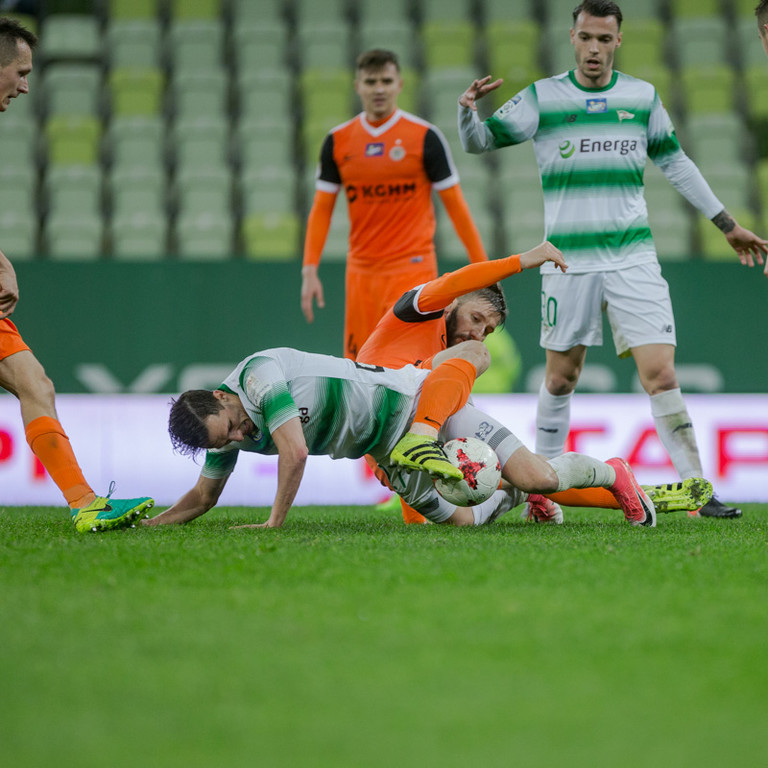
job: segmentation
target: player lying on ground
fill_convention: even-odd
[[[457,507],[438,496],[430,476],[455,477],[456,468],[444,458],[435,457],[418,472],[401,467],[390,461],[390,452],[409,429],[418,405],[420,389],[429,372],[409,365],[396,371],[343,359],[282,348],[260,351],[242,361],[218,389],[185,391],[172,405],[168,426],[172,443],[179,452],[193,454],[207,448],[206,460],[196,485],[167,510],[143,524],[181,523],[194,519],[215,506],[241,450],[279,456],[277,490],[267,522],[251,527],[279,527],[284,522],[299,489],[308,455],[328,455],[334,458],[359,458],[368,453],[375,458],[396,492],[433,522],[461,525],[478,525],[490,521],[520,502],[517,495],[498,490],[488,501],[473,507]],[[524,491],[547,492],[574,487],[606,486],[620,501],[626,517],[634,525],[655,525],[655,507],[636,482],[626,462],[619,458],[603,462],[572,452],[546,462],[540,460],[519,484]],[[518,439],[501,424],[471,405],[465,405],[441,425],[440,435],[445,440],[481,432],[500,460],[507,480],[519,470],[509,464],[509,458],[523,447]]]
[[[397,368],[409,363],[436,370],[425,383],[418,406],[430,407],[433,417],[442,422],[449,416],[454,405],[448,395],[451,385],[449,373],[452,366],[469,373],[464,361],[483,361],[482,373],[489,363],[487,350],[482,341],[506,320],[507,306],[499,281],[525,269],[551,262],[564,272],[567,268],[560,251],[550,243],[546,242],[523,254],[464,267],[406,292],[385,315],[359,353],[357,361]],[[659,510],[697,509],[708,501],[712,494],[711,483],[701,478],[691,478],[682,482],[644,488]],[[507,478],[518,488],[527,489],[532,476],[546,470],[547,460],[522,447],[510,460]],[[622,505],[603,488],[591,488],[581,491],[568,491],[552,498],[558,502],[569,505],[619,509]],[[539,522],[563,522],[562,510],[559,505],[535,493],[528,501],[528,517]],[[435,432],[417,411],[412,432],[434,436]],[[428,382],[442,371],[442,391],[428,392]],[[403,513],[407,522],[423,522],[423,518],[406,508]],[[416,437],[410,437],[410,450],[418,450],[424,443]],[[393,458],[400,459],[400,451],[396,448]],[[482,433],[467,433],[483,439]],[[462,385],[471,389],[473,380]]]

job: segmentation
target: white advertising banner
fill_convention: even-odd
[[[166,430],[169,397],[149,395],[62,395],[57,398],[59,417],[70,438],[87,480],[98,493],[104,493],[113,479],[117,484],[116,497],[153,496],[159,506],[169,505],[195,483],[199,469],[191,459],[173,454]],[[768,395],[692,395],[685,398],[697,433],[705,476],[712,480],[721,499],[731,502],[768,501]],[[647,397],[640,395],[578,395],[573,398],[571,432],[568,448],[604,459],[619,455],[628,459],[641,483],[672,482],[677,477],[654,431]],[[9,395],[0,395],[0,505],[62,505],[61,494],[27,446],[16,399]],[[364,461],[332,460],[327,457],[310,457],[296,504],[363,505],[378,503],[389,495],[372,476]],[[277,458],[243,453],[219,503],[230,505],[270,506],[276,485]],[[475,396],[475,403],[513,430],[530,448],[534,445],[536,400],[534,394]]]

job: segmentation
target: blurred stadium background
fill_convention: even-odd
[[[542,207],[531,146],[479,159],[461,152],[455,130],[455,100],[471,79],[485,72],[506,78],[501,100],[536,78],[571,68],[573,59],[568,33],[574,0],[249,0],[6,0],[0,7],[33,12],[17,16],[41,36],[30,96],[16,100],[0,122],[0,227],[6,252],[19,260],[298,259],[320,141],[329,128],[359,111],[351,84],[353,61],[361,50],[375,46],[393,48],[401,57],[406,82],[400,105],[437,123],[451,143],[469,204],[489,248],[499,253],[525,248],[542,236]],[[768,199],[768,64],[757,37],[753,0],[632,0],[624,3],[624,45],[617,53],[617,68],[654,82],[671,114],[683,143],[717,193],[744,225],[762,230]],[[653,167],[646,176],[652,224],[662,260],[733,258],[719,232],[691,210]],[[346,215],[338,205],[325,258],[345,258]],[[440,216],[440,257],[463,261],[463,251],[445,216]]]

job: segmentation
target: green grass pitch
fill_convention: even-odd
[[[186,526],[77,536],[61,508],[0,508],[0,755],[8,768],[273,767],[385,768],[663,766],[758,766],[768,760],[768,505],[745,505],[741,521],[719,521],[660,514],[658,529],[632,529],[617,512],[568,510],[566,525],[553,527],[522,523],[515,512],[486,528],[406,527],[395,517],[364,508],[295,508],[283,530],[230,530],[229,525],[266,519],[265,509],[218,509]]]

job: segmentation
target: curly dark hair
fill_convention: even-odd
[[[196,456],[200,451],[209,447],[209,435],[205,420],[208,416],[215,415],[222,410],[223,406],[210,390],[188,390],[180,395],[178,399],[172,399],[168,425],[168,429],[173,449],[182,455]]]

